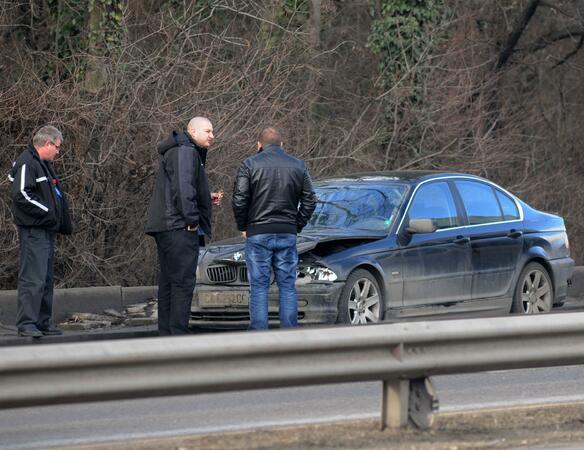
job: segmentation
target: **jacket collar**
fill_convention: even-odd
[[[176,147],[181,146],[189,146],[195,149],[198,153],[202,163],[205,165],[207,153],[207,149],[202,147],[198,146],[187,131],[181,132],[173,131],[170,136],[165,139],[158,144],[158,153],[163,155],[169,150]]]
[[[32,154],[33,157],[40,161],[41,161],[40,155],[39,155],[37,150],[36,149],[32,144],[28,144],[28,148],[27,146],[28,151]]]
[[[31,144],[29,144],[28,147],[29,152],[32,154],[33,158],[37,159],[42,166],[47,168],[53,178],[56,178],[53,167],[52,162],[49,160],[42,160],[36,148]]]
[[[208,149],[200,146],[193,140],[189,132],[185,130],[184,135],[189,142],[195,149],[199,154],[203,166],[205,166]]]
[[[260,153],[264,151],[276,151],[285,152],[283,148],[280,146],[276,144],[270,144],[265,147],[260,148],[258,151],[258,153]]]

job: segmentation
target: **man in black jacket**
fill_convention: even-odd
[[[236,177],[232,201],[232,205],[237,226],[246,240],[246,263],[250,285],[249,305],[250,319],[249,330],[268,329],[268,293],[271,275],[273,267],[279,291],[279,309],[280,323],[282,327],[297,327],[297,295],[295,285],[298,258],[296,246],[296,236],[308,222],[316,206],[316,199],[312,186],[311,178],[304,162],[286,153],[282,147],[283,143],[280,133],[270,126],[261,132],[258,142],[258,153],[242,162]]]
[[[71,234],[72,228],[66,196],[52,166],[52,162],[58,154],[63,140],[61,132],[53,126],[44,126],[34,135],[32,144],[25,149],[14,163],[9,178],[11,185],[10,195],[14,221],[17,226],[20,246],[20,265],[19,269],[16,324],[19,335],[38,338],[44,335],[59,335],[63,332],[51,323],[54,279],[53,274],[54,245],[56,233]]]
[[[218,204],[219,193],[210,193],[204,166],[208,149],[213,141],[213,126],[207,118],[195,117],[189,123],[186,132],[178,133],[173,131],[172,135],[158,144],[158,151],[161,156],[156,183],[150,204],[146,228],[146,233],[154,237],[157,245],[160,267],[158,297],[158,327],[160,335],[176,335],[189,333],[188,325],[192,299],[196,281],[196,272],[200,243],[204,244],[204,236],[211,237],[211,215],[212,203]]]

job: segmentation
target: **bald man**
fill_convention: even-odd
[[[196,117],[189,122],[186,132],[173,132],[169,137],[158,144],[158,152],[160,156],[159,169],[148,213],[146,233],[154,237],[157,245],[160,268],[158,296],[158,328],[160,336],[189,334],[188,325],[192,299],[196,281],[196,270],[200,245],[204,245],[204,236],[211,237],[211,226],[212,204],[219,204],[220,194],[210,192],[205,171],[206,156],[214,138],[212,125],[208,118]]]

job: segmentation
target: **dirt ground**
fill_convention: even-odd
[[[192,450],[196,449],[221,450],[244,449],[254,450],[267,449],[295,450],[306,449],[353,449],[374,450],[389,449],[418,450],[441,449],[453,450],[472,449],[579,449],[584,448],[584,403],[577,404],[536,406],[476,412],[437,414],[432,430],[423,431],[410,427],[406,429],[380,431],[379,422],[371,420],[263,429],[248,431],[199,435],[168,439],[158,439],[92,446],[70,447],[66,449],[103,450]]]

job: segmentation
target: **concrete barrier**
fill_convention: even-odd
[[[157,296],[157,286],[126,287],[116,286],[93,287],[62,289],[54,289],[53,319],[56,323],[63,321],[69,313],[75,312],[96,313],[102,313],[104,309],[113,308],[120,311],[129,304],[142,302]],[[0,323],[12,325],[16,319],[16,308],[17,290],[0,291]]]
[[[158,286],[140,286],[136,287],[122,287],[122,307],[136,303],[142,302],[148,299],[157,298]]]
[[[132,287],[109,286],[63,289],[55,289],[53,316],[55,322],[62,322],[69,313],[76,312],[99,313],[108,308],[113,308],[121,311],[129,304],[142,302],[157,296],[157,286],[142,286]],[[16,316],[16,289],[7,291],[0,291],[0,323],[9,324],[14,324]],[[578,266],[574,268],[571,285],[568,289],[568,296],[574,298],[584,298],[584,266]]]

